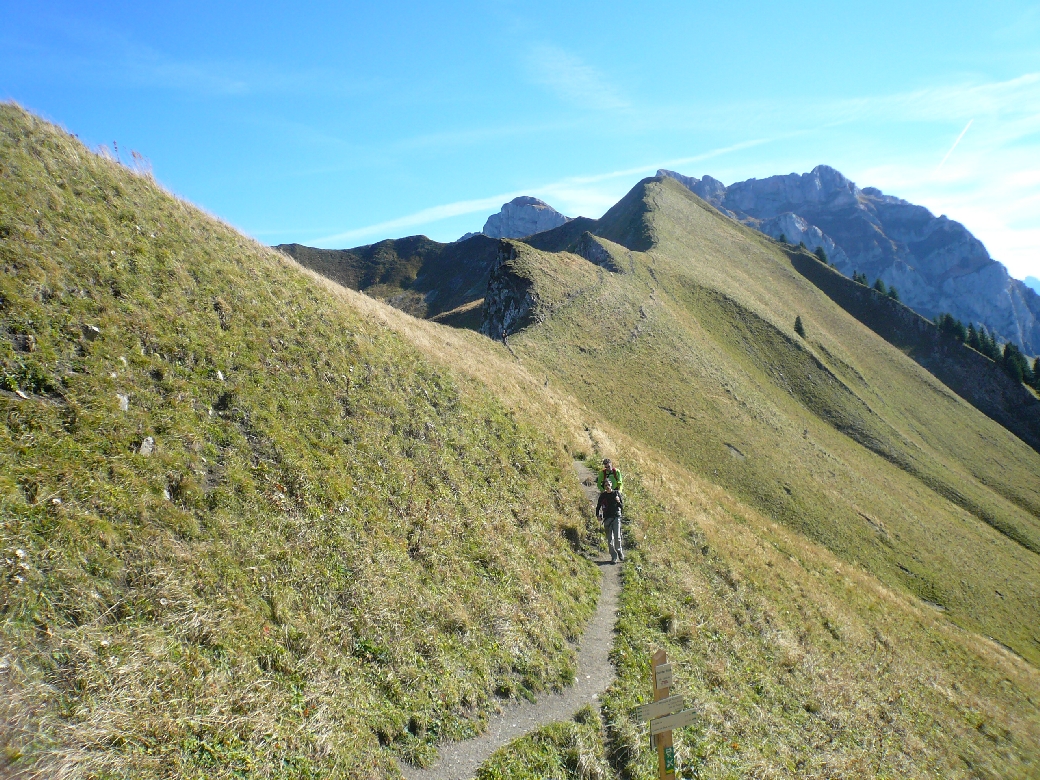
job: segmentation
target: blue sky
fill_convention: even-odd
[[[481,227],[487,215],[516,194],[535,194],[569,215],[598,216],[641,178],[662,167],[730,182],[832,164],[862,186],[874,186],[962,221],[1015,276],[1040,275],[1040,2],[706,3],[523,2],[239,4],[235,3],[22,3],[0,0],[0,98],[13,99],[95,145],[117,143],[124,160],[132,148],[148,158],[160,183],[265,243],[298,242],[339,248],[417,232],[445,241]]]

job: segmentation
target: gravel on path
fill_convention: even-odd
[[[596,611],[580,642],[575,683],[562,692],[543,695],[535,703],[524,701],[507,705],[501,713],[490,718],[486,732],[470,740],[439,745],[440,760],[430,768],[422,769],[401,763],[400,768],[406,780],[470,780],[480,766],[495,750],[524,735],[551,723],[568,719],[584,705],[596,701],[614,679],[614,669],[607,657],[612,646],[620,587],[620,566],[611,565],[608,558],[596,561],[602,573],[601,590]],[[593,503],[598,499],[594,473],[579,461],[574,466],[586,494]]]

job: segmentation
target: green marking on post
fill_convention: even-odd
[[[674,747],[670,746],[664,749],[665,770],[668,772],[675,772],[675,758]]]

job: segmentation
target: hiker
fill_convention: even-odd
[[[611,459],[608,458],[603,460],[603,468],[600,472],[597,478],[597,487],[602,493],[605,489],[605,486],[608,481],[612,483],[614,490],[620,492],[623,488],[623,477],[620,471],[613,466]]]
[[[603,522],[611,557],[611,563],[616,564],[618,560],[624,561],[624,554],[622,549],[621,518],[622,503],[620,493],[615,490],[611,480],[607,479],[604,485],[604,490],[600,494],[596,509],[596,515]]]

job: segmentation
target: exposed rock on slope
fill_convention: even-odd
[[[532,284],[530,280],[514,272],[512,263],[517,257],[515,247],[503,241],[498,265],[491,276],[484,301],[480,329],[481,333],[492,338],[505,338],[510,334],[530,324],[537,300],[532,293]]]
[[[503,205],[499,213],[491,215],[487,220],[482,231],[487,236],[498,238],[522,238],[557,227],[571,220],[540,199],[528,196],[520,196]]]
[[[807,173],[748,180],[727,186],[709,176],[699,179],[663,170],[658,173],[675,179],[723,212],[776,238],[782,233],[792,242],[804,241],[811,250],[822,245],[839,270],[849,276],[855,269],[897,287],[906,304],[928,318],[947,310],[965,322],[982,323],[1002,339],[1016,342],[1027,354],[1040,354],[1040,297],[1022,282],[1011,278],[1003,265],[991,258],[983,245],[961,224],[871,187],[861,189],[834,168],[822,165]]]

